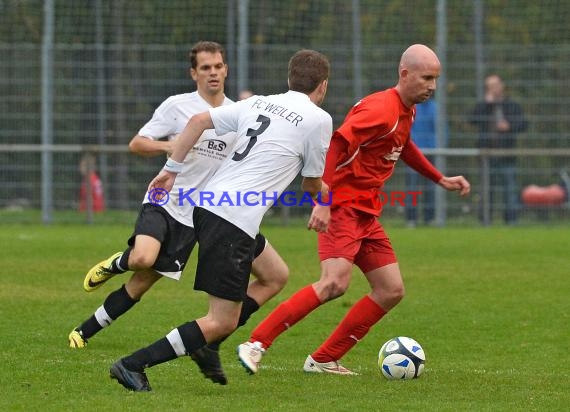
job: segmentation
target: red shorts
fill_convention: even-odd
[[[363,273],[398,262],[389,239],[375,216],[349,207],[331,208],[331,218],[327,232],[318,234],[318,253],[321,261],[331,258],[345,258],[359,267]]]

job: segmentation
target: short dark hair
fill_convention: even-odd
[[[288,71],[289,89],[308,94],[314,91],[323,81],[328,79],[330,71],[330,64],[327,57],[317,51],[304,49],[297,52],[292,56],[289,62]]]
[[[197,69],[197,54],[201,52],[217,53],[219,52],[222,56],[224,64],[226,64],[226,52],[223,46],[217,42],[209,41],[200,41],[193,45],[190,54],[191,69]]]

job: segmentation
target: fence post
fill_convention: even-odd
[[[486,151],[482,151],[481,154],[481,208],[480,213],[481,223],[485,226],[489,226],[491,222],[491,208],[490,193],[491,189],[490,180],[490,174],[489,155]]]
[[[446,74],[447,66],[447,25],[446,0],[438,0],[436,7],[436,40],[437,50],[441,65],[441,72],[438,81],[438,88],[441,92],[436,92],[435,98],[437,103],[436,108],[436,147],[439,149],[447,147],[447,78]],[[435,222],[437,226],[445,226],[447,214],[446,194],[444,190],[438,186],[435,193]],[[436,154],[435,161],[436,167],[445,174],[446,164],[446,157],[440,154]]]
[[[362,63],[362,51],[361,28],[360,0],[352,0],[352,22],[353,36],[352,40],[353,46],[353,60],[354,80],[353,85],[354,101],[357,101],[363,97]]]
[[[54,30],[54,0],[45,0],[44,5],[44,21],[42,41],[42,69],[41,82],[42,86],[41,101],[41,109],[42,113],[41,124],[41,136],[42,144],[46,147],[53,144],[53,56]],[[41,155],[42,197],[42,219],[43,223],[51,223],[53,219],[53,155],[52,151],[47,149],[42,151]]]
[[[249,72],[249,0],[238,0],[238,39],[237,62],[237,77],[238,93],[242,90],[249,88],[249,78],[248,80]]]

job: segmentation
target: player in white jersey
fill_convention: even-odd
[[[162,171],[149,185],[149,190],[163,188],[169,191],[182,167],[182,161],[204,130],[214,128],[217,135],[222,136],[229,132],[238,132],[238,138],[233,156],[227,158],[203,190],[223,199],[234,198],[245,191],[280,194],[300,171],[303,177],[302,189],[313,196],[324,189],[321,178],[326,154],[332,131],[332,118],[319,107],[325,96],[328,82],[329,64],[325,56],[313,50],[300,50],[289,61],[289,92],[279,95],[255,96],[231,105],[211,109],[192,118],[175,143],[173,153]],[[225,202],[214,202],[214,206],[196,206],[193,215],[195,234],[200,245],[195,287],[209,294],[209,310],[206,316],[179,326],[151,345],[117,361],[111,366],[110,375],[128,389],[136,391],[151,391],[144,369],[182,356],[230,334],[235,330],[246,293],[260,221],[271,204],[271,200],[254,205],[254,198],[246,203],[230,205]],[[309,220],[309,228],[325,231],[328,221],[324,220]]]
[[[183,171],[177,176],[171,196],[166,203],[158,202],[150,195],[146,196],[127,250],[116,254],[94,266],[85,277],[84,287],[86,291],[93,291],[124,269],[134,270],[133,276],[121,288],[111,293],[93,315],[70,333],[69,340],[71,348],[85,347],[87,340],[129,310],[163,276],[179,279],[189,256],[196,242],[193,228],[192,215],[193,208],[188,199],[180,205],[178,197],[179,189],[185,194],[192,189],[200,191],[226,158],[233,153],[236,134],[231,132],[221,140],[212,130],[207,130],[200,137],[184,161]],[[163,155],[172,151],[172,141],[184,128],[189,119],[196,114],[217,106],[229,105],[234,103],[224,95],[224,83],[227,73],[224,50],[221,45],[211,42],[199,42],[193,48],[191,54],[191,74],[197,85],[197,91],[169,97],[155,111],[150,121],[145,124],[129,144],[132,151],[143,156]],[[280,291],[287,281],[288,267],[263,236],[256,237],[256,257],[252,270],[257,279],[249,285],[248,292],[240,318],[241,325],[265,302]],[[219,363],[217,342],[190,354],[206,376],[215,382],[225,384],[227,380]],[[189,196],[196,201],[195,194]]]

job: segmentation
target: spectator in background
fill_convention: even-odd
[[[85,154],[81,159],[79,165],[79,169],[82,179],[80,188],[79,211],[83,212],[87,211],[90,206],[93,212],[101,212],[105,210],[104,196],[101,179],[100,178],[96,171],[95,164],[95,157],[90,154]],[[90,196],[90,205],[88,196]]]
[[[413,168],[406,168],[406,188],[407,192],[422,192],[417,198],[419,201],[416,205],[412,205],[411,202],[406,202],[405,211],[406,219],[408,227],[416,227],[418,220],[418,210],[423,205],[423,221],[427,226],[433,222],[435,215],[435,186],[422,177]],[[416,113],[414,122],[411,129],[411,135],[413,140],[420,149],[431,149],[436,148],[436,105],[435,100],[431,99],[420,104],[416,104]],[[426,156],[430,162],[434,163],[434,156]]]
[[[521,106],[506,95],[503,81],[499,75],[491,74],[485,78],[485,94],[484,101],[477,103],[469,118],[469,122],[477,128],[479,132],[478,148],[504,149],[515,148],[517,144],[516,139],[516,134],[527,130],[527,124]],[[515,224],[517,219],[518,199],[516,172],[516,156],[490,157],[490,166],[491,188],[490,194],[491,216],[497,197],[494,192],[498,190],[502,192],[503,200],[504,218],[505,224]]]

